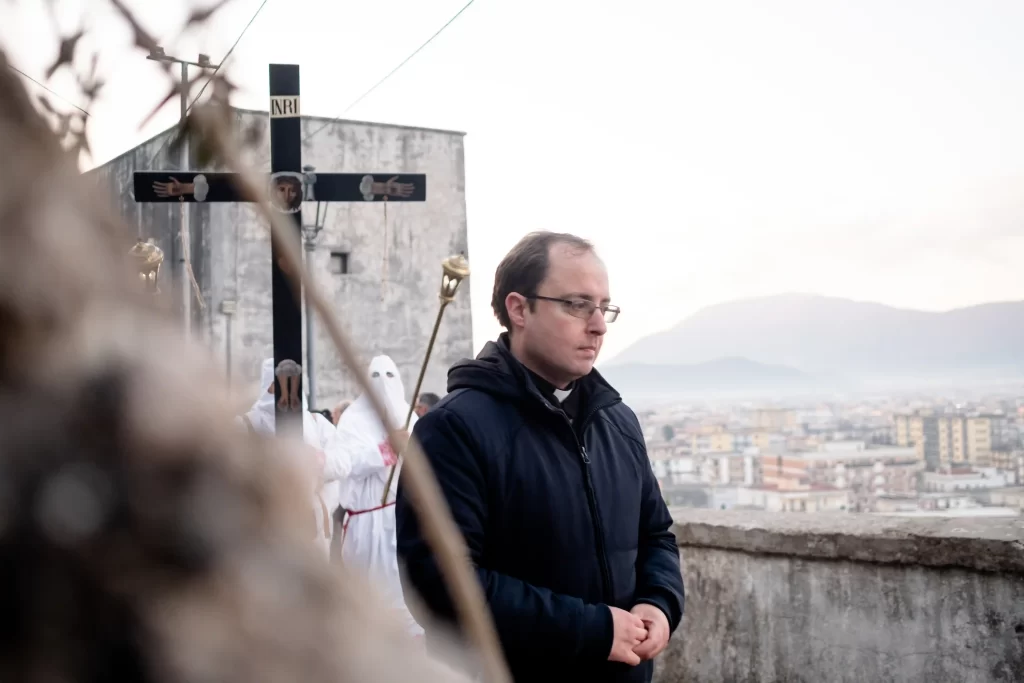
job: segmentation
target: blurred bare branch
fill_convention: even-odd
[[[219,0],[213,5],[206,8],[197,8],[192,11],[186,23],[186,28],[205,23],[226,6],[231,0]]]
[[[0,558],[0,679],[40,683],[58,680],[146,680],[163,683],[303,680],[315,683],[467,682],[417,649],[389,610],[359,578],[327,563],[308,535],[308,496],[295,447],[283,441],[254,438],[232,427],[233,412],[227,398],[211,387],[212,366],[204,353],[184,343],[165,300],[142,293],[127,250],[135,237],[106,204],[49,127],[0,50],[0,158],[18,160],[0,168]]]
[[[111,3],[133,30],[134,44],[144,50],[148,53],[152,53],[158,46],[157,42],[141,25],[134,15],[124,4],[121,0],[110,0]],[[170,68],[168,64],[162,63],[166,71]]]
[[[192,86],[202,78],[203,74],[197,74],[187,81],[183,82],[177,80],[172,83],[163,99],[155,106],[139,125],[139,130],[144,127],[171,101],[181,96],[184,91],[186,95],[191,92]]]
[[[99,91],[103,86],[104,82],[98,78],[97,71],[99,55],[93,53],[89,71],[86,75],[76,74],[76,80],[80,88],[90,104],[95,101]]]
[[[22,85],[4,68],[0,78],[0,158],[18,158],[20,164],[0,168],[0,215],[6,218],[0,230],[0,399],[12,372],[29,359],[43,359],[47,379],[62,378],[67,396],[77,377],[95,378],[97,358],[115,359],[124,372],[111,382],[161,387],[160,400],[148,395],[134,397],[147,420],[128,424],[143,435],[128,445],[116,441],[125,403],[90,406],[86,413],[108,410],[109,448],[137,458],[170,450],[204,458],[213,470],[249,464],[244,476],[263,481],[272,475],[251,468],[267,467],[272,458],[255,458],[230,437],[230,413],[210,402],[199,359],[169,348],[179,344],[165,321],[146,311],[129,288],[130,278],[122,279],[130,234],[84,184],[74,162],[77,153],[87,152],[88,112],[62,113],[46,98],[38,103],[51,128],[31,105]],[[272,610],[257,622],[269,625],[269,632],[237,634],[227,623],[221,632],[188,619],[223,604],[224,597],[205,595],[171,621],[179,627],[167,639],[191,639],[188,651],[222,659],[206,668],[202,656],[175,660],[174,667],[194,675],[173,680],[231,680],[391,681],[436,679],[424,656],[406,651],[388,625],[367,611],[356,581],[345,579],[348,590],[340,600],[337,586],[324,578],[329,567],[314,570],[301,563],[275,572],[293,572],[335,599],[296,603],[291,617],[304,613],[328,640],[315,665],[289,669],[282,659],[270,674],[257,667],[275,654],[292,654]],[[236,133],[229,100],[235,86],[219,71],[209,77],[210,101],[197,105],[179,133],[189,132],[201,165],[219,164],[241,174],[240,191],[269,222],[272,237],[325,325],[339,353],[384,422],[382,406],[367,385],[364,362],[358,358],[336,314],[306,270],[292,226],[270,208],[265,179],[242,164],[241,146],[262,136],[262,126]],[[390,436],[395,451],[403,451],[406,488],[449,587],[463,627],[476,648],[488,683],[509,683],[510,678],[489,611],[462,540],[418,442],[403,443],[396,432]],[[109,2],[131,28],[135,46],[149,53],[159,46],[122,0]],[[76,67],[76,52],[83,30],[62,39],[47,76]],[[92,55],[90,71],[74,75],[87,102],[92,103],[103,84],[97,73],[98,55]],[[185,31],[206,24],[230,0],[220,0],[211,6],[191,12]],[[201,77],[185,83],[176,82],[167,63],[160,63],[169,80],[169,92],[146,120]],[[244,645],[236,657],[254,657],[254,664],[236,659],[233,667],[224,666],[229,637]],[[45,354],[54,348],[66,349],[58,363]],[[0,424],[22,425],[5,420],[0,400]],[[0,656],[0,679],[6,680],[4,663]],[[266,639],[269,651],[262,652],[258,639]],[[105,319],[95,311],[114,311]],[[167,428],[168,412],[177,420]],[[283,508],[265,514],[284,516]],[[73,444],[64,454],[78,453]],[[0,50],[0,68],[7,64]]]
[[[75,52],[78,42],[84,35],[84,30],[80,30],[70,36],[61,40],[58,50],[58,54],[56,60],[46,72],[46,79],[50,79],[62,66],[73,64]]]
[[[478,649],[483,662],[487,681],[491,683],[511,683],[498,638],[479,583],[468,561],[468,552],[419,443],[413,437],[405,444],[396,430],[390,436],[392,447],[403,454],[405,462],[402,476],[426,538],[431,545],[450,590],[459,617],[470,639]],[[388,424],[386,411],[378,396],[372,391],[365,371],[366,365],[359,357],[326,297],[306,269],[293,228],[280,213],[272,210],[266,186],[259,174],[245,166],[230,126],[233,118],[225,94],[216,90],[210,102],[193,112],[199,137],[213,146],[219,162],[239,174],[239,193],[252,203],[271,227],[272,236],[284,258],[289,273],[293,274],[295,290],[303,286],[308,302],[322,319],[339,354],[352,376],[356,377],[363,394],[368,397],[381,423]]]

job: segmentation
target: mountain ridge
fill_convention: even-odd
[[[974,368],[1024,368],[1024,301],[998,301],[939,311],[898,308],[880,303],[797,293],[734,300],[706,307],[669,328],[640,339],[600,366],[602,370],[629,364],[674,366],[705,363],[722,358],[741,358],[764,365],[789,367],[810,374],[829,373],[884,374],[894,372],[930,374]]]

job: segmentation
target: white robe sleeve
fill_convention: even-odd
[[[242,432],[247,434],[252,431],[249,425],[243,416],[236,416],[234,419],[234,426]]]
[[[336,428],[321,415],[314,415],[318,438],[325,456],[324,475],[323,479],[325,483],[342,480],[348,477],[352,471],[352,463],[351,459],[343,447]]]
[[[384,459],[381,453],[380,446],[372,441],[364,435],[358,435],[346,430],[338,430],[338,436],[348,460],[351,464],[351,477],[356,478],[362,478],[387,469]]]

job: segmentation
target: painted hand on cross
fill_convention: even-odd
[[[404,198],[412,196],[414,189],[414,184],[410,183],[401,183],[397,182],[399,176],[395,176],[384,182],[374,182],[372,188],[373,195],[381,195]]]
[[[170,197],[179,197],[185,195],[194,193],[194,183],[182,183],[171,176],[169,182],[153,182],[153,189],[156,195],[161,198]]]

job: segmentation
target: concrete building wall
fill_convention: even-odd
[[[303,117],[303,137],[314,136],[303,144],[303,163],[315,166],[318,172],[421,173],[427,174],[427,202],[388,204],[378,203],[329,204],[326,222],[313,255],[313,273],[333,302],[365,362],[378,353],[392,356],[399,368],[410,396],[437,312],[442,259],[459,252],[468,257],[463,133],[380,124]],[[205,301],[205,309],[193,304],[196,328],[235,383],[256,386],[261,360],[272,353],[270,244],[268,228],[251,207],[240,204],[193,205],[191,264]],[[167,148],[157,153],[171,132],[164,133],[91,172],[129,223],[138,226],[140,236],[151,237],[166,253],[166,270],[161,275],[162,289],[177,292],[181,286],[172,279],[172,266],[182,255],[177,243],[179,206],[172,204],[136,204],[130,193],[132,171],[178,168]],[[447,369],[455,360],[472,355],[472,331],[468,287],[464,288],[445,314],[422,390],[444,394]],[[354,377],[344,370],[322,325],[315,325],[316,407],[328,407],[341,398],[355,398],[358,392]],[[267,112],[236,111],[239,129],[254,125],[267,129]],[[269,139],[252,155],[257,167],[269,172]],[[229,317],[220,310],[223,301],[236,302],[236,313]],[[315,204],[305,204],[304,223],[314,222]],[[332,272],[332,254],[334,267],[347,258],[347,274]]]
[[[1019,681],[1024,673],[1024,522],[1021,517],[1005,519],[907,519],[851,514],[787,515],[745,511],[673,509],[686,589],[684,621],[656,663],[656,683],[867,682],[981,683]]]

